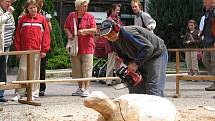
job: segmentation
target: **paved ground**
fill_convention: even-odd
[[[77,85],[72,83],[49,83],[47,86],[46,96],[37,99],[36,101],[41,102],[43,105],[38,107],[26,105],[11,101],[4,103],[0,103],[0,107],[3,107],[3,111],[0,112],[0,121],[94,121],[98,114],[94,111],[90,109],[84,107],[83,102],[84,98],[76,97],[71,96],[71,93],[76,90]],[[206,110],[207,106],[212,107],[210,108],[215,108],[215,99],[211,98],[215,95],[215,92],[207,92],[203,89],[212,82],[204,81],[195,82],[185,81],[181,81],[181,90],[180,90],[182,97],[180,98],[173,98],[175,91],[175,77],[168,77],[166,85],[165,97],[172,101],[178,109],[178,114],[177,121],[215,121],[215,112]],[[98,90],[102,91],[106,94],[111,98],[114,98],[124,94],[128,94],[128,90],[126,88],[121,90],[116,90],[112,87],[108,87],[97,82],[92,82],[91,90]],[[7,90],[6,93],[6,98],[11,99],[13,96],[14,90]],[[8,80],[15,80],[16,75],[9,75]]]

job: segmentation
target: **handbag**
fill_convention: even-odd
[[[203,54],[203,52],[201,51],[197,51],[197,60],[202,60]],[[195,41],[191,34],[190,35],[193,42]]]
[[[77,56],[78,52],[78,40],[77,31],[77,27],[75,17],[73,17],[74,27],[74,36],[72,40],[70,40],[68,39],[66,47],[68,54],[72,56]]]
[[[203,52],[201,51],[197,51],[197,60],[202,60],[203,56]]]

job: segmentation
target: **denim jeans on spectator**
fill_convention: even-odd
[[[7,78],[7,64],[8,56],[0,56],[0,82],[6,82]],[[0,90],[0,98],[4,97],[4,90]],[[9,51],[10,47],[5,47],[4,50],[5,52]]]
[[[202,61],[207,70],[209,75],[211,75],[215,76],[215,51],[204,51],[203,53],[203,57]],[[215,85],[215,82],[212,83]]]
[[[162,54],[158,57],[154,58],[155,59],[150,60],[139,67],[138,69],[143,78],[143,82],[139,84],[139,85],[135,87],[130,87],[129,85],[129,93],[146,94],[159,96],[163,97],[164,96],[164,92],[166,77],[166,68],[168,61],[168,55],[167,50],[164,50]]]

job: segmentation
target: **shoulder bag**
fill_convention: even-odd
[[[68,39],[66,47],[68,54],[72,56],[77,56],[78,52],[78,43],[77,28],[76,21],[75,17],[73,17],[74,29],[74,36],[72,40],[70,40]]]

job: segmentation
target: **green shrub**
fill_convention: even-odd
[[[51,45],[49,53],[47,59],[48,57],[48,59],[53,57],[55,54],[56,47],[57,48],[63,48],[65,47],[64,44],[62,37],[62,32],[59,25],[58,21],[54,18],[53,18],[51,22],[52,22],[52,29],[53,27],[51,34]]]
[[[60,69],[69,68],[71,67],[69,55],[68,56],[67,52],[65,48],[55,48],[55,52],[53,56],[51,57],[53,58],[49,58],[48,61],[47,65],[47,69]]]

